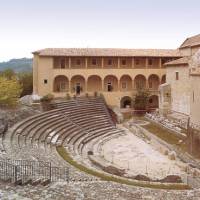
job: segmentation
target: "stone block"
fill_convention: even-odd
[[[168,158],[171,160],[176,160],[176,153],[173,151],[168,154]]]

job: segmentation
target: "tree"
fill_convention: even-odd
[[[20,83],[22,87],[22,91],[20,95],[20,97],[27,95],[28,95],[32,94],[33,88],[33,77],[32,72],[20,72],[22,73],[18,73],[18,75],[19,83]]]
[[[133,99],[134,103],[134,109],[137,110],[145,110],[147,109],[149,96],[150,94],[148,90],[144,89],[138,89],[136,94]]]
[[[12,69],[7,68],[9,69],[6,69],[0,73],[0,76],[2,76],[10,80],[17,75],[15,73]]]
[[[17,77],[12,77],[11,79],[7,78],[4,76],[0,76],[0,105],[3,106],[16,106],[22,90],[22,88],[21,86],[16,78]]]

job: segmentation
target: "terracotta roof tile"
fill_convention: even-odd
[[[48,48],[44,49],[33,52],[33,54],[37,54],[40,56],[113,56],[130,57],[134,56],[143,57],[180,57],[180,53],[179,50],[165,49],[126,49],[108,48]]]
[[[163,65],[167,66],[171,66],[184,65],[188,65],[188,64],[190,57],[185,57],[181,58],[168,62]]]
[[[196,35],[192,37],[186,39],[180,47],[180,48],[184,48],[189,47],[196,46],[200,45],[200,34],[199,34],[197,35]]]

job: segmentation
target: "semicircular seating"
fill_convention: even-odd
[[[56,166],[66,166],[71,167],[57,154],[56,147],[61,145],[68,148],[73,156],[77,155],[81,157],[83,149],[90,145],[89,143],[99,138],[103,138],[107,136],[120,134],[122,132],[116,128],[108,111],[108,109],[103,98],[99,97],[92,97],[88,98],[78,98],[52,104],[53,110],[32,116],[24,120],[17,124],[8,131],[4,140],[4,143],[6,147],[6,158],[10,159],[14,158],[17,159],[21,159],[52,162]],[[80,173],[75,170],[72,166],[72,172],[76,174],[75,177],[79,177]],[[91,176],[83,174],[83,176],[87,178]]]

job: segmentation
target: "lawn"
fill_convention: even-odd
[[[180,144],[179,143],[180,140],[182,140],[181,137],[176,136],[178,135],[173,134],[169,131],[167,129],[163,128],[155,123],[154,123],[150,121],[149,122],[149,124],[141,126],[156,136],[169,144],[173,145],[179,148],[184,152],[186,152],[187,148],[187,146],[184,142]],[[141,120],[143,120],[148,121],[147,119],[141,118]]]

